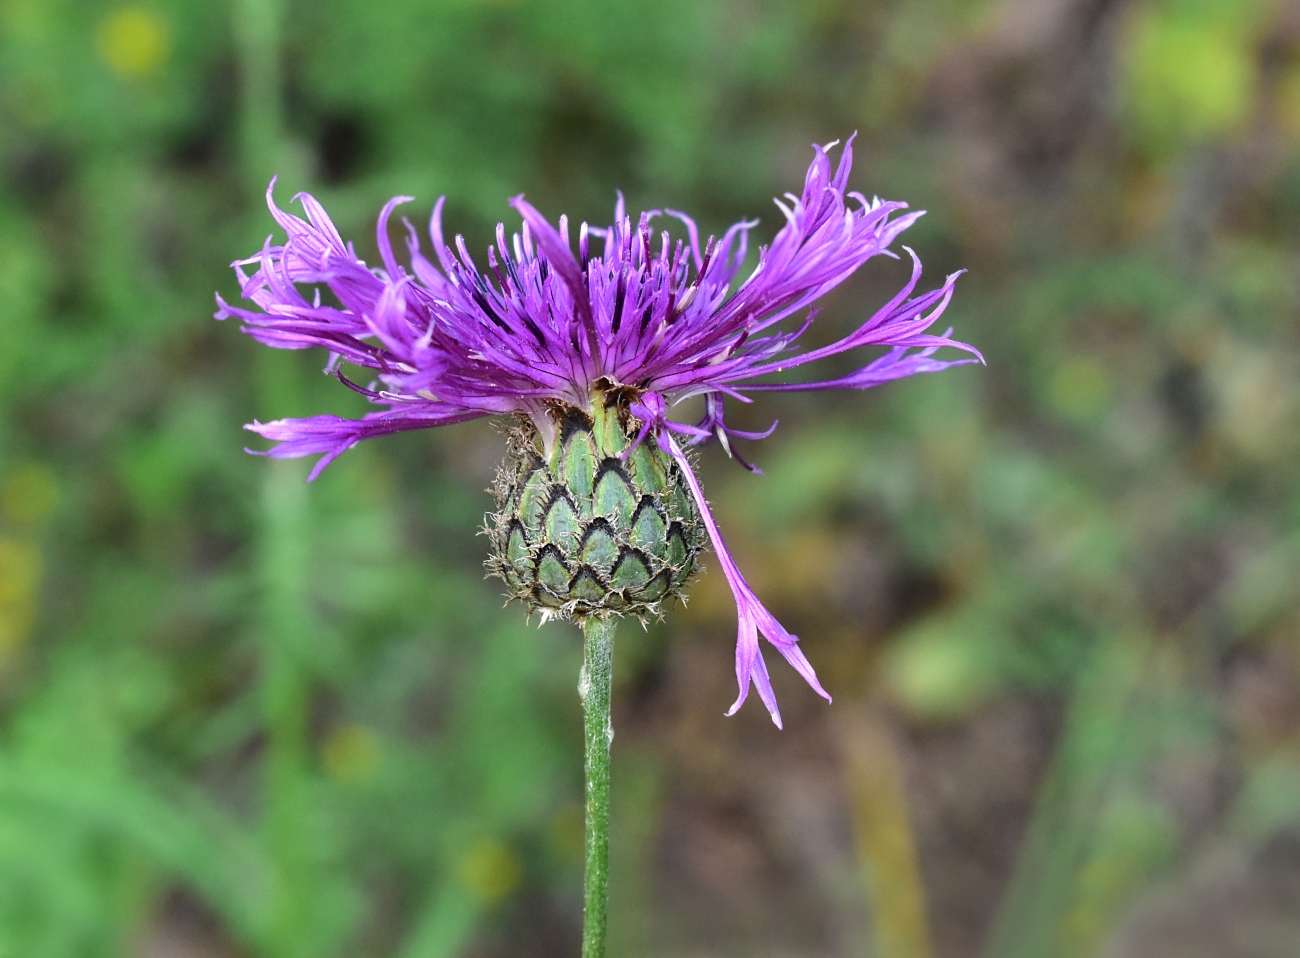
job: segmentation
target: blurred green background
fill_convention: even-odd
[[[375,213],[391,194],[415,194],[417,221],[446,193],[448,226],[481,249],[519,191],[547,213],[604,222],[619,187],[632,205],[688,209],[712,232],[756,214],[765,240],[781,221],[769,197],[800,187],[812,144],[860,132],[854,187],[931,211],[909,234],[932,280],[967,266],[947,319],[989,362],[862,393],[769,397],[733,415],[741,429],[782,422],[770,441],[744,448],[768,473],[751,477],[712,449],[702,478],[750,581],[802,641],[836,701],[828,707],[775,664],[787,729],[778,733],[755,703],[732,720],[734,607],[716,571],[666,623],[622,632],[617,653],[612,957],[869,956],[881,958],[1284,958],[1300,954],[1300,78],[1300,3],[1263,0],[603,0],[141,0],[0,0],[0,958],[550,957],[577,954],[580,902],[579,640],[571,626],[529,627],[482,577],[481,519],[502,436],[482,423],[387,438],[349,452],[309,488],[304,464],[246,457],[244,421],[364,409],[364,402],[319,373],[324,356],[276,353],[211,320],[213,288],[237,296],[227,263],[256,251],[273,226],[260,195],[275,172],[281,201],[310,188],[370,258]],[[862,318],[902,283],[902,265],[874,261],[826,303],[823,337]]]

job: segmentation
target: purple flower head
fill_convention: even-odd
[[[393,198],[378,215],[377,240],[382,266],[370,267],[343,241],[322,206],[308,194],[298,195],[306,220],[279,209],[268,189],[268,206],[288,239],[234,265],[248,309],[218,301],[217,318],[238,317],[249,335],[270,346],[292,349],[323,347],[331,353],[326,370],[383,409],[353,420],[328,415],[250,424],[248,428],[277,444],[263,454],[279,458],[319,455],[311,479],[344,450],[369,437],[501,414],[525,414],[548,445],[555,441],[557,403],[587,410],[595,387],[620,388],[639,427],[636,442],[652,442],[681,467],[737,604],[739,625],[736,661],[739,695],[728,715],[740,708],[752,683],[778,727],[781,720],[757,637],[762,634],[817,692],[830,700],[797,643],[755,596],[725,545],[683,448],[716,440],[744,465],[731,442],[767,436],[728,428],[723,414],[726,398],[749,403],[752,391],[858,388],[982,359],[973,347],[929,331],[952,297],[956,273],[935,289],[917,293],[921,264],[911,249],[912,276],[899,292],[852,332],[828,346],[804,351],[800,338],[816,317],[815,302],[875,255],[897,256],[889,247],[922,213],[846,190],[853,155],[851,138],[834,169],[825,149],[817,146],[801,195],[775,200],[785,221],[748,276],[736,284],[754,222],[741,222],[703,244],[693,219],[672,209],[628,216],[620,195],[609,227],[578,226],[575,243],[565,216],[554,226],[520,196],[510,202],[524,222],[512,236],[500,225],[481,269],[459,235],[449,245],[441,225],[442,199],[435,205],[429,228],[433,259],[425,258],[416,229],[405,220],[408,264],[398,263],[388,235],[389,216],[407,197]],[[887,349],[851,374],[821,381],[782,382],[772,377],[862,346]],[[697,394],[705,398],[705,417],[696,424],[669,418],[675,403]],[[364,387],[344,373],[344,364],[374,370]],[[680,222],[686,238],[675,240],[657,227],[666,218]],[[933,358],[944,345],[971,354],[953,361]]]

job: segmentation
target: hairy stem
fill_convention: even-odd
[[[608,891],[610,765],[610,748],[613,737],[611,717],[611,687],[613,642],[617,619],[592,616],[584,621],[584,661],[580,675],[579,688],[584,714],[586,805],[583,942],[581,958],[604,958]]]

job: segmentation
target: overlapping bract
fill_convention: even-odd
[[[385,409],[356,420],[325,416],[250,424],[248,428],[278,444],[264,454],[276,457],[321,456],[311,476],[363,438],[505,413],[528,414],[547,443],[553,439],[555,403],[585,409],[597,382],[627,388],[631,413],[643,423],[637,441],[652,441],[681,464],[738,605],[739,630],[736,662],[740,693],[731,713],[743,703],[752,682],[777,725],[781,721],[757,639],[761,633],[818,692],[828,698],[796,641],[758,601],[728,552],[681,446],[718,439],[732,455],[731,438],[756,439],[767,435],[730,430],[724,420],[724,397],[748,401],[745,391],[859,388],[980,359],[974,347],[928,331],[951,300],[956,273],[935,289],[917,294],[921,265],[909,248],[914,272],[902,290],[847,336],[825,347],[802,352],[799,339],[816,315],[811,305],[876,254],[894,255],[888,247],[921,214],[846,190],[853,155],[851,138],[834,170],[825,149],[817,147],[801,194],[776,201],[785,221],[749,276],[736,285],[754,222],[742,222],[702,244],[695,222],[678,211],[649,211],[632,220],[619,197],[612,226],[578,228],[575,254],[566,217],[555,227],[520,196],[511,201],[524,223],[511,237],[500,224],[482,270],[459,237],[447,244],[441,226],[442,200],[435,205],[429,231],[434,260],[423,255],[417,231],[405,220],[409,267],[398,263],[388,234],[391,214],[407,197],[394,198],[381,211],[376,232],[382,267],[371,268],[343,241],[322,206],[308,194],[299,195],[306,220],[279,209],[268,189],[268,205],[288,239],[234,265],[250,310],[219,301],[218,318],[238,317],[252,337],[277,348],[323,347],[332,354],[326,369]],[[869,345],[888,350],[849,375],[813,382],[773,382],[771,376]],[[696,424],[673,422],[667,412],[681,398],[703,394],[707,415]],[[344,364],[375,370],[369,386],[356,385],[343,371]],[[684,226],[684,240],[651,229],[665,215]],[[933,353],[945,345],[970,353],[968,358],[940,361]],[[808,310],[801,323],[789,319]]]

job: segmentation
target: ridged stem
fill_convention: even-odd
[[[584,714],[586,823],[585,830],[584,908],[582,958],[604,958],[605,950],[608,889],[610,767],[610,751],[613,735],[611,716],[611,689],[613,644],[617,618],[592,616],[583,621],[584,641],[584,661],[580,675],[579,688]]]

